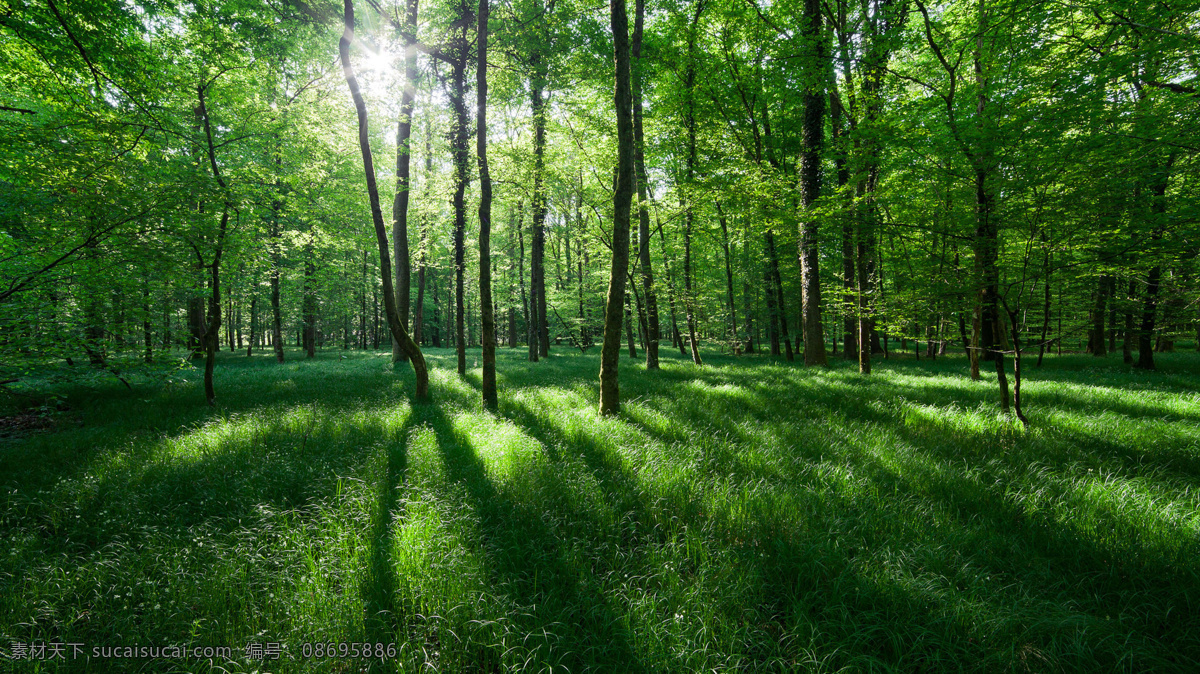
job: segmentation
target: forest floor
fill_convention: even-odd
[[[40,662],[41,671],[623,671],[1198,671],[1200,655],[1200,354],[1158,354],[1159,372],[1136,372],[1118,357],[1063,356],[1027,370],[1024,394],[1030,429],[998,413],[994,373],[972,383],[961,358],[879,360],[870,378],[838,359],[831,370],[712,354],[700,369],[667,350],[661,373],[622,357],[622,416],[597,416],[599,350],[583,355],[562,349],[537,365],[525,362],[522,350],[499,349],[500,413],[485,413],[479,403],[478,349],[468,353],[469,375],[457,376],[452,350],[430,349],[432,404],[412,405],[412,371],[392,371],[386,354],[327,350],[312,361],[221,355],[217,371],[218,407],[205,406],[197,369],[128,390],[113,378],[61,390],[61,399],[8,419],[0,435],[0,663],[23,643],[80,643],[61,660]],[[232,646],[234,654],[126,661],[104,657],[101,647]],[[395,644],[392,658],[344,658],[362,642]],[[280,644],[281,658],[257,661],[241,651],[249,644]]]

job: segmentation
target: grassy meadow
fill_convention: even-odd
[[[432,404],[411,404],[412,371],[392,371],[387,354],[326,350],[314,360],[221,354],[216,375],[218,407],[205,406],[198,369],[126,388],[113,378],[65,389],[34,425],[0,436],[0,670],[186,672],[518,671],[1087,672],[1200,672],[1200,354],[1158,354],[1159,373],[1133,372],[1116,357],[1062,356],[1026,371],[1024,398],[1030,429],[998,413],[994,373],[972,383],[961,356],[932,361],[893,357],[864,378],[845,360],[827,370],[711,353],[701,369],[668,350],[659,374],[622,357],[622,416],[597,416],[599,355],[560,348],[547,361],[526,363],[521,349],[499,349],[499,414],[485,412],[479,402],[478,349],[468,353],[469,375],[457,376],[452,350],[430,349]],[[8,661],[15,644],[59,641],[92,647],[281,644],[281,658],[88,659]],[[309,643],[395,643],[394,658],[317,657]]]

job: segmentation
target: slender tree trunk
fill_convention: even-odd
[[[843,323],[843,355],[847,360],[857,358],[857,322],[855,316],[857,312],[857,302],[855,298],[857,283],[857,277],[855,263],[854,228],[852,220],[847,218],[842,228],[843,293],[843,305],[845,312]]]
[[[1136,280],[1131,279],[1128,286],[1128,292],[1125,302],[1123,343],[1122,347],[1123,359],[1124,364],[1128,365],[1134,362],[1132,354],[1134,337],[1136,333],[1135,328],[1133,309],[1137,291],[1137,285]]]
[[[392,207],[392,238],[396,284],[396,302],[399,321],[405,326],[409,326],[411,271],[410,256],[408,240],[408,209],[410,198],[410,183],[411,135],[417,75],[416,31],[417,27],[418,0],[407,0],[403,38],[405,53],[405,84],[402,92],[400,116],[398,122],[396,138],[396,185]],[[392,362],[397,363],[407,361],[407,357],[397,340],[393,338]]]
[[[1108,353],[1115,353],[1116,349],[1116,342],[1118,330],[1117,325],[1117,303],[1115,299],[1116,291],[1116,278],[1109,275],[1107,288],[1109,313],[1107,334],[1108,336]]]
[[[315,284],[315,265],[313,259],[314,254],[310,233],[309,240],[305,247],[305,257],[302,308],[302,345],[306,353],[306,358],[314,358],[316,342],[317,302]]]
[[[577,277],[578,289],[578,308],[580,349],[584,350],[592,345],[592,337],[589,323],[591,318],[587,315],[585,304],[584,263],[583,252],[582,223],[576,258],[578,269]]]
[[[852,196],[848,195],[841,219],[842,301],[842,356],[848,360],[857,358],[856,321],[857,305],[856,296],[857,278],[855,262],[854,229],[854,219],[848,214],[852,206]],[[843,109],[841,99],[837,93],[836,80],[829,85],[831,102],[830,109],[831,128],[838,189],[843,194],[850,179],[848,165],[845,132],[842,119]],[[843,60],[848,60],[846,53],[846,45],[842,44]],[[837,35],[842,36],[845,32],[839,29]]]
[[[870,260],[872,256],[871,243],[874,235],[872,207],[869,203],[858,210],[858,234],[856,242],[856,258],[855,262],[857,281],[857,339],[859,370],[861,374],[867,375],[871,373],[872,366],[871,359],[872,354],[871,335],[873,326],[870,304],[872,281]]]
[[[225,315],[228,319],[225,324],[226,330],[226,340],[228,344],[230,352],[235,351],[234,332],[237,320],[232,296],[232,292],[225,297],[226,306],[225,307]]]
[[[1018,310],[1009,309],[1006,302],[1005,308],[1010,320],[1012,343],[1014,351],[1014,412],[1025,428],[1029,426],[1029,422],[1023,413],[1021,400],[1022,352],[1020,341],[1018,325]]]
[[[773,293],[778,319],[779,338],[784,348],[786,357],[789,362],[794,361],[794,354],[790,339],[780,272],[779,273],[778,255],[773,232],[768,230],[767,245],[768,251],[768,292]]]
[[[1004,367],[1004,356],[999,338],[1000,322],[998,305],[999,301],[999,279],[997,266],[998,248],[998,229],[993,217],[993,198],[990,187],[990,172],[982,168],[977,168],[975,173],[976,191],[976,213],[977,223],[975,240],[976,250],[976,268],[980,284],[980,331],[980,346],[984,351],[984,360],[994,360],[1000,391],[1002,411],[1007,412],[1010,407],[1009,393]]]
[[[1143,303],[1141,324],[1139,333],[1138,348],[1139,352],[1136,367],[1142,369],[1151,370],[1155,369],[1153,357],[1154,334],[1156,321],[1158,295],[1161,282],[1161,266],[1156,264],[1150,268],[1147,278],[1146,291]],[[1152,237],[1153,242],[1161,239],[1161,232],[1156,232]]]
[[[633,329],[633,314],[631,308],[630,296],[627,290],[625,294],[625,317],[624,321],[625,325],[629,356],[632,359],[637,359],[637,354]]]
[[[1139,352],[1136,367],[1148,370],[1154,370],[1153,346],[1156,323],[1157,306],[1162,274],[1161,264],[1156,260],[1147,276],[1146,292],[1143,300],[1142,317],[1139,335]],[[1151,188],[1151,199],[1150,210],[1155,219],[1151,236],[1152,247],[1163,238],[1165,228],[1162,219],[1166,211],[1165,195],[1169,184],[1171,170],[1176,156],[1172,154],[1167,160],[1164,167],[1154,177],[1154,182]]]
[[[252,356],[253,348],[255,345],[255,340],[260,337],[258,330],[257,299],[257,295],[252,295],[250,306],[250,329],[246,353],[247,357]]]
[[[228,204],[225,205],[219,227],[218,241],[211,265],[211,293],[203,342],[206,348],[204,383],[206,399],[210,406],[215,406],[215,395],[214,376],[215,356],[218,346],[221,317],[220,276],[219,272],[221,255],[228,222]],[[205,114],[206,128],[208,125],[207,114]],[[211,133],[209,133],[209,143],[211,149]]]
[[[628,262],[630,208],[634,185],[634,133],[632,115],[632,101],[628,22],[625,0],[610,0],[610,21],[614,41],[615,83],[614,101],[616,112],[618,143],[618,161],[613,199],[612,259],[606,300],[605,323],[601,359],[599,412],[604,415],[614,415],[620,411],[618,368],[620,337]]]
[[[780,318],[776,302],[773,279],[768,262],[764,269],[764,275],[763,279],[768,316],[768,330],[769,352],[771,356],[781,356],[779,333],[779,322]],[[768,230],[766,234],[767,244],[766,248],[770,250],[774,235]]]
[[[531,105],[533,121],[534,183],[531,208],[532,213],[531,290],[531,315],[538,356],[548,357],[549,343],[545,282],[545,223],[547,207],[545,168],[546,124],[546,102],[544,97],[547,75],[547,70],[541,50],[536,46],[530,58],[533,72],[531,79]]]
[[[190,357],[194,360],[204,357],[203,333],[204,329],[204,309],[205,305],[203,293],[204,285],[202,281],[194,285],[194,293],[188,302],[188,320]],[[203,267],[197,267],[197,274],[203,274]],[[103,327],[99,327],[97,334],[103,335]],[[96,303],[95,314],[99,311],[98,303]]]
[[[465,243],[465,192],[468,180],[468,125],[465,101],[465,74],[467,54],[466,35],[455,37],[453,42],[459,46],[455,50],[451,87],[450,100],[454,115],[451,136],[451,147],[454,165],[455,187],[453,198],[454,218],[453,244],[454,248],[454,301],[455,311],[454,330],[457,360],[457,370],[460,375],[466,374],[466,343],[464,305]],[[465,21],[469,10],[464,3],[456,6],[459,21]]]
[[[581,212],[581,207],[583,198],[582,187],[582,175],[580,175],[580,192],[577,204],[576,223],[577,221],[576,252],[578,295],[579,344],[580,350],[585,350],[591,346],[592,342],[590,319],[585,304],[585,292],[584,269],[586,252],[584,238],[585,232],[584,223]]]
[[[823,141],[825,94],[825,77],[809,77],[811,83],[804,93],[804,112],[802,128],[803,151],[800,164],[801,198],[804,210],[800,232],[799,258],[801,273],[802,297],[802,332],[805,366],[828,365],[822,333],[818,237],[818,221],[814,211],[821,186],[821,160]],[[825,40],[821,35],[821,0],[805,0],[803,35],[811,47],[813,59],[808,67],[817,72],[823,72],[826,64]]]
[[[641,296],[637,289],[637,284],[631,273],[627,281],[632,292],[632,296],[638,320],[638,337],[641,343],[643,349],[647,349],[646,342],[646,337],[648,332],[646,316]]]
[[[482,396],[485,407],[495,410],[498,405],[496,374],[496,347],[494,306],[492,298],[492,284],[490,242],[492,187],[487,158],[487,61],[489,4],[488,0],[479,0],[477,39],[477,156],[480,176],[479,237],[479,271],[482,336]]]
[[[638,253],[647,318],[646,370],[659,370],[659,349],[660,331],[657,301],[650,252],[650,225],[643,125],[642,61],[641,54],[645,8],[645,0],[636,0],[635,23],[632,46],[632,86],[635,145],[635,166],[637,189],[639,226],[638,233],[639,249]]]
[[[283,363],[285,359],[283,345],[280,292],[281,280],[281,236],[279,214],[283,204],[278,200],[273,200],[272,205],[273,215],[271,225],[270,260],[270,299],[272,314],[272,342],[277,362]],[[276,190],[280,189],[277,182]]]
[[[726,283],[727,287],[727,304],[730,316],[730,331],[729,336],[730,342],[735,352],[741,352],[737,327],[737,319],[734,292],[731,257],[727,220],[719,201],[715,203],[722,234],[722,245],[724,253]]]
[[[672,328],[672,344],[680,350],[681,357],[686,355],[678,324],[676,308],[676,298],[674,278],[671,273],[669,253],[665,239],[665,234],[661,222],[657,222],[656,214],[656,226],[660,236],[660,241],[663,251],[664,272],[667,280],[668,302]]]
[[[753,318],[751,292],[752,285],[751,280],[752,276],[749,271],[751,267],[750,260],[750,238],[748,228],[744,228],[742,250],[744,266],[746,273],[743,277],[742,295],[743,301],[744,330],[746,335],[745,348],[745,354],[755,353],[755,329]]]
[[[528,351],[528,360],[532,362],[538,362],[538,339],[535,324],[535,314],[531,297],[527,297],[524,275],[524,260],[525,250],[523,234],[523,202],[518,199],[517,206],[518,217],[516,226],[519,246],[518,267],[518,284],[520,288],[523,317],[526,328],[526,343]],[[531,283],[530,296],[534,291]]]
[[[143,358],[146,363],[153,363],[152,334],[150,316],[150,300],[149,281],[147,277],[143,277],[142,290],[142,327],[144,343],[144,349]]]
[[[1044,255],[1044,300],[1043,323],[1036,367],[1041,367],[1044,355],[1047,350],[1047,341],[1051,318],[1051,291],[1050,278],[1051,272],[1050,261],[1050,252],[1048,246],[1047,236],[1043,233],[1042,240],[1043,246],[1046,247]]]
[[[428,373],[423,355],[418,347],[412,340],[398,315],[391,275],[391,263],[385,225],[383,220],[370,145],[367,112],[350,60],[349,48],[354,38],[354,17],[353,0],[344,0],[344,33],[339,42],[339,55],[344,74],[355,106],[358,119],[358,139],[363,161],[373,223],[375,228],[380,257],[380,266],[384,307],[389,330],[401,345],[413,366],[416,381],[415,398],[428,399]]]
[[[221,324],[220,265],[228,224],[230,204],[226,199],[218,229],[212,261],[208,266],[210,270],[210,292],[208,314],[202,341],[205,347],[206,356],[204,382],[206,399],[210,406],[215,406],[215,391],[213,378],[219,331]],[[208,156],[213,175],[223,193],[228,196],[228,188],[218,168],[208,112],[205,100],[205,86],[198,87],[199,113],[203,121],[208,150]]]
[[[697,365],[703,365],[702,361],[698,351],[697,323],[695,313],[694,291],[692,281],[691,240],[693,216],[690,206],[684,216],[685,223],[684,240],[684,271],[685,291],[683,300],[685,308],[689,342],[692,360]]]
[[[687,150],[685,170],[686,182],[686,189],[690,191],[695,184],[695,166],[697,162],[697,125],[695,111],[696,63],[696,44],[698,37],[698,24],[705,5],[705,0],[696,0],[694,13],[688,35],[688,48],[687,63],[684,76],[685,100],[685,122],[687,134]],[[695,300],[692,277],[691,243],[694,216],[692,195],[687,193],[684,214],[684,271],[685,293],[683,298],[692,359],[696,365],[703,365],[698,350]]]
[[[1090,349],[1093,355],[1099,357],[1108,356],[1105,342],[1106,336],[1106,328],[1105,321],[1107,310],[1110,276],[1101,276],[1097,281],[1097,286],[1095,292],[1095,303],[1092,316],[1092,332],[1090,340]]]
[[[364,248],[361,271],[360,288],[359,334],[358,345],[360,349],[366,350],[368,346],[367,321],[368,314],[367,313],[368,264],[369,260],[368,253]]]

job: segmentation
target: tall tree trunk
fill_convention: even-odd
[[[1143,302],[1142,317],[1139,335],[1139,352],[1136,367],[1148,370],[1156,369],[1153,358],[1153,341],[1156,324],[1157,305],[1162,273],[1162,266],[1156,259],[1147,276],[1146,291]],[[1166,211],[1166,200],[1165,195],[1168,187],[1175,156],[1171,154],[1162,169],[1156,172],[1151,189],[1150,211],[1155,220],[1151,236],[1151,247],[1154,248],[1164,235],[1165,225],[1162,221]]]
[[[1108,353],[1115,353],[1116,349],[1117,330],[1117,303],[1115,299],[1116,291],[1116,278],[1109,275],[1107,288],[1109,313],[1107,334],[1108,336]]]
[[[1009,308],[1006,301],[1005,306],[1006,313],[1009,318],[1009,324],[1011,328],[1012,344],[1014,351],[1014,412],[1025,428],[1029,426],[1029,422],[1023,413],[1021,395],[1022,371],[1022,353],[1018,325],[1018,309]]]
[[[631,273],[627,281],[632,291],[632,295],[638,321],[638,336],[643,349],[647,349],[646,342],[646,338],[648,332],[645,311],[640,293],[638,292],[636,282]]]
[[[866,375],[871,373],[872,365],[871,361],[872,353],[871,334],[873,330],[873,323],[871,314],[872,266],[870,262],[873,256],[871,243],[874,235],[874,217],[870,202],[857,210],[858,228],[855,249],[855,263],[857,282],[857,330],[856,343],[858,350],[859,373]]]
[[[368,253],[364,248],[361,271],[360,290],[359,336],[358,344],[359,348],[366,350],[368,346],[367,321],[367,301],[366,301],[368,289],[368,264],[369,262]]]
[[[403,38],[405,53],[405,82],[402,94],[400,115],[397,128],[396,171],[396,186],[392,207],[392,230],[396,285],[396,303],[399,321],[405,326],[409,325],[411,269],[408,239],[408,209],[410,198],[411,133],[417,75],[416,31],[419,0],[407,0]],[[392,362],[396,363],[408,360],[398,341],[393,338]]]
[[[1123,355],[1123,363],[1127,365],[1132,364],[1134,361],[1132,354],[1133,346],[1133,341],[1135,337],[1135,329],[1133,308],[1137,294],[1137,284],[1136,280],[1131,278],[1128,287],[1128,293],[1125,299],[1124,328],[1122,351]]]
[[[257,299],[257,295],[252,295],[250,306],[250,316],[249,337],[247,341],[247,348],[246,353],[247,357],[252,356],[253,348],[256,345],[255,340],[260,337],[258,330]]]
[[[661,221],[659,223],[656,209],[656,227],[660,236],[660,241],[662,248],[664,271],[667,280],[668,302],[672,328],[672,344],[680,350],[681,356],[686,356],[678,324],[676,308],[676,296],[674,279],[671,272],[669,251],[665,239],[665,233]]]
[[[211,273],[210,293],[208,311],[203,342],[206,348],[204,383],[206,399],[210,406],[215,406],[215,395],[214,376],[215,356],[218,346],[218,335],[221,324],[221,305],[219,275],[220,262],[228,221],[228,204],[225,205],[219,227],[218,241],[210,267]],[[206,127],[208,125],[206,113]],[[211,147],[211,133],[209,143]]]
[[[358,140],[363,159],[373,223],[375,228],[380,257],[380,267],[385,314],[390,332],[399,342],[412,363],[416,381],[415,398],[428,399],[428,373],[423,355],[418,347],[412,340],[398,315],[391,275],[391,263],[385,225],[383,220],[370,145],[367,112],[350,60],[349,49],[354,37],[354,17],[353,0],[344,0],[344,33],[339,42],[339,56],[355,107],[358,119]]]
[[[1151,370],[1155,369],[1153,357],[1154,334],[1156,322],[1157,304],[1161,281],[1161,266],[1156,263],[1151,268],[1147,276],[1146,291],[1143,303],[1141,324],[1139,333],[1138,348],[1139,352],[1136,367],[1142,369]],[[1156,242],[1161,239],[1162,231],[1157,231],[1152,235],[1151,240]]]
[[[843,314],[842,337],[842,356],[848,360],[857,358],[857,324],[855,316],[857,312],[856,292],[857,278],[855,262],[854,227],[854,219],[843,213],[841,231],[842,283],[842,310]],[[835,165],[839,192],[845,190],[850,177],[844,142],[844,133],[842,125],[842,103],[831,85],[831,103],[830,107],[831,127],[835,152]],[[847,197],[849,207],[851,198]]]
[[[523,234],[523,202],[518,199],[517,206],[518,219],[517,224],[517,230],[519,247],[518,266],[518,284],[520,288],[523,316],[526,328],[526,343],[528,351],[528,360],[532,362],[538,362],[538,335],[536,328],[535,314],[531,297],[527,297],[524,275],[524,260],[525,250]],[[530,296],[534,290],[531,283]]]
[[[845,314],[843,320],[843,357],[847,359],[857,358],[857,321],[855,317],[857,313],[857,303],[856,298],[857,278],[855,262],[854,227],[852,218],[846,218],[842,228],[843,293],[843,306]]]
[[[722,243],[724,254],[726,283],[727,287],[727,304],[730,316],[730,339],[734,352],[741,352],[737,326],[737,321],[732,270],[731,255],[727,221],[719,200],[715,203],[722,234]]]
[[[162,339],[162,350],[169,353],[172,345],[171,314],[171,303],[168,297],[163,299],[162,306],[163,319],[162,324],[163,328]]]
[[[614,41],[615,75],[614,99],[618,142],[618,161],[613,199],[612,261],[606,301],[604,334],[601,357],[599,410],[602,415],[615,415],[620,409],[618,366],[626,278],[628,271],[630,209],[634,185],[634,141],[628,22],[625,0],[610,0],[610,22]]]
[[[1095,293],[1095,304],[1093,308],[1091,336],[1089,342],[1090,349],[1094,356],[1101,357],[1107,356],[1107,350],[1105,342],[1106,336],[1106,325],[1105,320],[1107,311],[1110,277],[1102,275],[1097,281]]]
[[[479,237],[479,272],[482,337],[482,396],[485,407],[496,410],[498,404],[496,373],[496,349],[494,304],[492,298],[492,280],[490,242],[492,187],[487,158],[487,56],[489,5],[488,0],[479,0],[479,8],[477,16],[477,156],[480,176]]]
[[[804,210],[800,233],[799,251],[802,291],[802,331],[805,366],[828,365],[822,333],[818,235],[818,222],[814,212],[821,185],[821,157],[823,142],[825,91],[825,40],[821,35],[821,0],[805,0],[803,35],[811,47],[813,59],[808,65],[811,72],[804,96],[804,114],[802,128],[803,153],[800,164],[801,198]]]
[[[438,276],[435,269],[429,272],[429,290],[432,301],[432,310],[431,318],[426,322],[430,327],[430,334],[428,338],[435,348],[441,348],[441,336],[442,332],[441,328],[440,297],[437,282]]]
[[[150,302],[149,279],[145,275],[142,280],[142,324],[144,343],[144,349],[143,358],[146,363],[153,363],[152,334],[150,316]]]
[[[780,318],[776,301],[776,294],[774,290],[774,282],[769,263],[764,266],[764,274],[763,278],[768,317],[767,329],[769,346],[769,355],[774,356],[781,356],[781,351],[779,334],[779,324]],[[765,233],[766,243],[765,248],[769,251],[773,246],[773,233],[769,230]],[[770,256],[768,252],[768,261]]]
[[[633,326],[634,321],[629,292],[625,292],[625,316],[624,321],[625,325],[629,356],[632,359],[637,359],[637,354]]]
[[[453,243],[454,247],[454,303],[455,309],[454,330],[457,360],[457,370],[460,375],[466,374],[466,344],[464,302],[465,251],[464,247],[465,227],[465,192],[468,180],[468,157],[467,153],[468,135],[468,123],[465,102],[465,73],[468,47],[463,26],[464,35],[454,37],[454,59],[452,63],[452,75],[450,101],[454,116],[451,134],[451,148],[454,166],[455,188],[453,197],[454,219]],[[455,6],[456,22],[465,22],[470,11],[464,2]]]
[[[1044,298],[1043,323],[1036,367],[1041,367],[1044,355],[1047,350],[1047,341],[1051,317],[1051,289],[1050,280],[1051,272],[1050,261],[1051,261],[1047,235],[1043,231],[1042,242],[1045,248],[1043,265],[1044,271]]]
[[[281,228],[280,215],[283,205],[280,197],[281,181],[277,178],[275,183],[271,205],[271,216],[269,248],[270,266],[270,301],[272,313],[272,343],[277,362],[282,364],[285,360],[283,345],[280,288],[281,290]],[[281,153],[277,152],[276,157],[276,168],[277,174],[281,169]]]
[[[744,266],[746,273],[743,277],[742,296],[743,302],[744,330],[746,338],[744,353],[755,353],[755,338],[756,338],[752,308],[752,285],[751,281],[752,277],[749,271],[751,267],[750,260],[750,239],[748,226],[744,227],[742,250]]]
[[[579,230],[577,240],[577,250],[576,261],[578,268],[577,279],[578,289],[579,348],[583,350],[591,346],[592,342],[591,330],[585,304],[584,261],[583,221],[578,219]]]
[[[778,255],[773,232],[769,230],[767,239],[768,265],[768,291],[774,294],[774,300],[778,321],[779,339],[782,343],[788,362],[794,361],[794,354],[790,339],[780,272],[779,271]]]
[[[538,356],[548,357],[549,343],[545,282],[545,223],[547,207],[545,168],[546,124],[546,101],[544,97],[547,75],[545,59],[539,47],[535,46],[530,58],[533,73],[531,77],[531,106],[533,127],[534,185],[531,208],[532,220],[531,283],[531,311]]]
[[[999,277],[997,265],[998,251],[998,228],[993,216],[994,201],[990,185],[991,171],[982,166],[977,166],[975,173],[976,193],[976,215],[977,223],[975,236],[977,276],[980,280],[980,332],[980,346],[985,360],[994,360],[1000,390],[1002,411],[1008,412],[1010,406],[1009,392],[1004,367],[1004,356],[999,336],[1001,325],[999,310]]]
[[[203,343],[204,323],[204,311],[205,303],[203,294],[204,282],[200,279],[193,288],[193,294],[188,300],[188,320],[190,357],[194,360],[203,357],[205,348]],[[197,275],[203,275],[204,270],[202,265],[197,267]],[[99,308],[97,304],[92,313],[98,313]],[[103,330],[101,326],[97,334],[103,335]]]
[[[313,260],[312,232],[305,246],[305,256],[302,307],[302,343],[307,358],[315,358],[316,337],[317,303],[315,284],[315,264]]]
[[[685,122],[687,134],[687,150],[685,170],[686,188],[690,193],[695,181],[695,165],[697,161],[697,125],[695,111],[696,65],[696,44],[698,36],[698,24],[705,5],[705,0],[696,0],[694,13],[688,37],[688,59],[684,76],[685,100]],[[695,312],[695,301],[692,278],[691,243],[694,216],[692,195],[688,193],[686,197],[684,216],[684,271],[685,293],[683,298],[692,360],[697,365],[703,365],[699,354]]]
[[[198,87],[199,113],[203,120],[205,135],[207,143],[209,163],[215,179],[226,197],[215,243],[212,261],[208,266],[210,270],[210,292],[208,314],[202,341],[205,347],[206,355],[204,381],[206,400],[210,406],[215,406],[215,390],[213,378],[219,331],[221,323],[220,266],[227,230],[230,205],[228,199],[228,188],[219,170],[215,154],[215,149],[208,112],[205,100],[205,85]],[[201,255],[197,247],[197,256]]]
[[[234,333],[237,321],[233,299],[232,292],[226,296],[225,300],[226,304],[225,309],[225,314],[228,319],[225,324],[226,328],[226,339],[231,353],[235,350]]]
[[[650,224],[643,126],[643,103],[641,50],[645,9],[645,0],[635,0],[635,24],[632,46],[632,81],[633,115],[635,142],[635,166],[637,190],[639,226],[638,233],[639,248],[638,252],[647,319],[646,370],[659,370],[659,352],[660,326],[650,251]]]
[[[684,240],[684,271],[685,291],[683,300],[685,308],[689,342],[692,360],[697,365],[703,365],[702,361],[698,351],[697,323],[695,313],[694,291],[692,281],[691,240],[693,220],[693,214],[689,206],[684,216],[685,223]]]
[[[428,233],[428,222],[422,225],[420,249],[418,259],[417,288],[417,295],[414,309],[412,338],[420,346],[424,340],[424,333],[425,313],[424,309],[426,284]]]

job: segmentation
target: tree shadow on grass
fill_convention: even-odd
[[[1174,668],[1200,658],[1189,620],[1168,620],[1168,616],[1190,616],[1196,584],[1195,545],[1136,540],[1141,527],[1154,525],[1098,510],[1090,531],[1052,513],[1030,512],[1007,491],[1013,487],[1062,491],[1055,481],[1072,474],[1074,453],[1056,456],[1053,448],[1011,432],[980,431],[980,445],[965,455],[947,431],[930,433],[905,419],[901,409],[868,407],[868,419],[849,412],[841,419],[844,429],[824,428],[844,441],[836,447],[794,446],[796,429],[781,428],[780,446],[767,451],[797,450],[818,462],[819,452],[850,465],[872,485],[873,498],[855,496],[842,506],[863,515],[879,511],[859,523],[874,533],[838,539],[771,530],[778,513],[764,511],[760,522],[742,520],[712,543],[735,551],[749,541],[775,540],[777,553],[752,562],[744,571],[757,577],[776,579],[763,583],[762,596],[778,598],[801,592],[810,606],[803,611],[812,618],[855,606],[854,617],[825,623],[829,631],[850,630],[847,639],[888,628],[875,622],[890,614],[906,615],[899,643],[887,648],[893,653],[920,651],[915,635],[933,628],[964,643],[959,657],[1013,667],[993,646],[965,645],[971,631],[955,627],[958,604],[975,605],[970,614],[997,623],[1016,648],[1064,657],[1056,648],[1095,650],[1091,656],[1116,666],[1123,656],[1113,644],[1124,642],[1141,663]],[[519,400],[505,401],[506,414],[559,456],[569,452],[581,456],[618,507],[634,510],[633,521],[653,523],[676,519],[696,529],[718,532],[727,527],[721,516],[681,497],[649,507],[633,473],[645,468],[616,448],[592,438],[587,430],[569,430],[544,409],[534,409]],[[966,584],[930,593],[918,587],[861,578],[854,573],[853,555],[829,554],[841,541],[869,553],[890,550],[903,557],[927,555],[944,582]],[[726,395],[723,391],[697,392],[689,402],[668,398],[641,402],[706,430],[726,427],[725,405],[701,397]],[[790,565],[805,567],[816,549],[830,573],[822,582],[842,585],[833,597],[815,598],[805,578],[779,585]],[[732,450],[720,454],[724,477],[750,488],[767,476]],[[892,448],[867,446],[850,431],[853,423],[876,424],[895,440],[880,439]],[[696,438],[679,428],[660,430],[640,424],[635,427],[650,440],[670,444]],[[814,479],[802,473],[770,484],[771,490]],[[842,411],[832,397],[816,404],[833,419]],[[1070,509],[1069,494],[1047,493],[1048,499]],[[1031,465],[1048,467],[1051,473],[1029,475]],[[787,612],[779,602],[765,613]],[[920,572],[908,561],[901,572]],[[766,405],[762,397],[742,402]],[[789,407],[776,401],[777,415]],[[1105,531],[1106,521],[1121,531]]]
[[[55,486],[46,492],[16,493],[25,502],[6,516],[0,534],[23,543],[20,553],[0,558],[0,577],[12,577],[24,602],[48,607],[44,617],[23,627],[20,637],[115,643],[140,635],[146,641],[204,637],[210,643],[233,643],[258,634],[282,636],[316,639],[329,629],[345,640],[363,638],[357,621],[328,620],[319,603],[309,614],[308,598],[289,596],[286,591],[309,581],[299,577],[308,558],[308,574],[336,594],[361,570],[344,568],[337,552],[320,549],[332,539],[320,529],[354,513],[355,505],[340,504],[343,484],[361,485],[372,461],[384,463],[372,514],[370,563],[363,593],[368,633],[383,638],[396,619],[388,613],[395,584],[384,570],[396,495],[393,486],[403,481],[406,459],[402,437],[395,434],[405,410],[363,410],[349,420],[340,411],[313,406],[280,411],[268,418],[222,418],[208,425],[189,428],[176,435],[108,448],[77,474],[59,466]],[[43,577],[47,564],[60,565],[69,583],[47,583]],[[300,614],[320,621],[299,629],[291,621]],[[7,617],[20,615],[21,608],[5,600]],[[295,549],[295,540],[314,546]]]
[[[416,425],[415,413],[410,412],[402,428],[396,435],[397,440],[388,447],[385,468],[375,488],[376,496],[368,541],[367,569],[361,587],[364,614],[363,623],[367,644],[388,644],[396,642],[402,633],[401,626],[405,618],[397,601],[396,573],[392,553],[397,528],[401,526],[406,513],[404,504],[397,495],[406,482],[410,433]],[[370,660],[371,672],[383,668],[383,659]]]
[[[838,661],[849,666],[881,667],[894,648],[889,613],[895,602],[894,590],[879,587],[862,577],[853,563],[853,552],[819,528],[801,530],[778,526],[779,514],[768,508],[738,522],[725,511],[711,509],[700,495],[684,485],[643,485],[621,452],[594,437],[587,429],[568,429],[521,401],[509,400],[504,414],[539,441],[563,468],[577,456],[592,474],[620,519],[621,567],[612,570],[648,581],[639,589],[656,594],[659,608],[677,612],[673,620],[699,607],[685,599],[687,584],[697,584],[714,593],[701,599],[717,621],[709,627],[724,633],[708,635],[712,640],[735,639],[722,653],[672,653],[668,662],[671,669],[704,664],[689,657],[730,657],[744,665],[769,669],[793,669],[806,660],[806,649],[824,642],[833,652],[852,641],[858,648],[838,654]],[[823,507],[809,492],[774,505],[805,506],[811,512]],[[670,568],[664,575],[662,555],[668,555]],[[670,613],[656,618],[668,624],[672,620]],[[701,550],[690,546],[699,537]]]
[[[418,422],[432,429],[449,479],[463,485],[478,519],[484,556],[499,585],[498,591],[508,594],[522,609],[521,615],[508,617],[531,639],[545,638],[546,652],[537,655],[539,661],[565,667],[569,671],[586,671],[604,662],[619,662],[624,671],[636,672],[644,669],[633,650],[629,633],[604,600],[600,582],[591,571],[568,562],[565,544],[542,519],[546,513],[537,504],[515,499],[492,483],[474,445],[458,432],[439,404],[415,406]],[[506,654],[490,648],[473,667],[477,671],[499,671]]]

